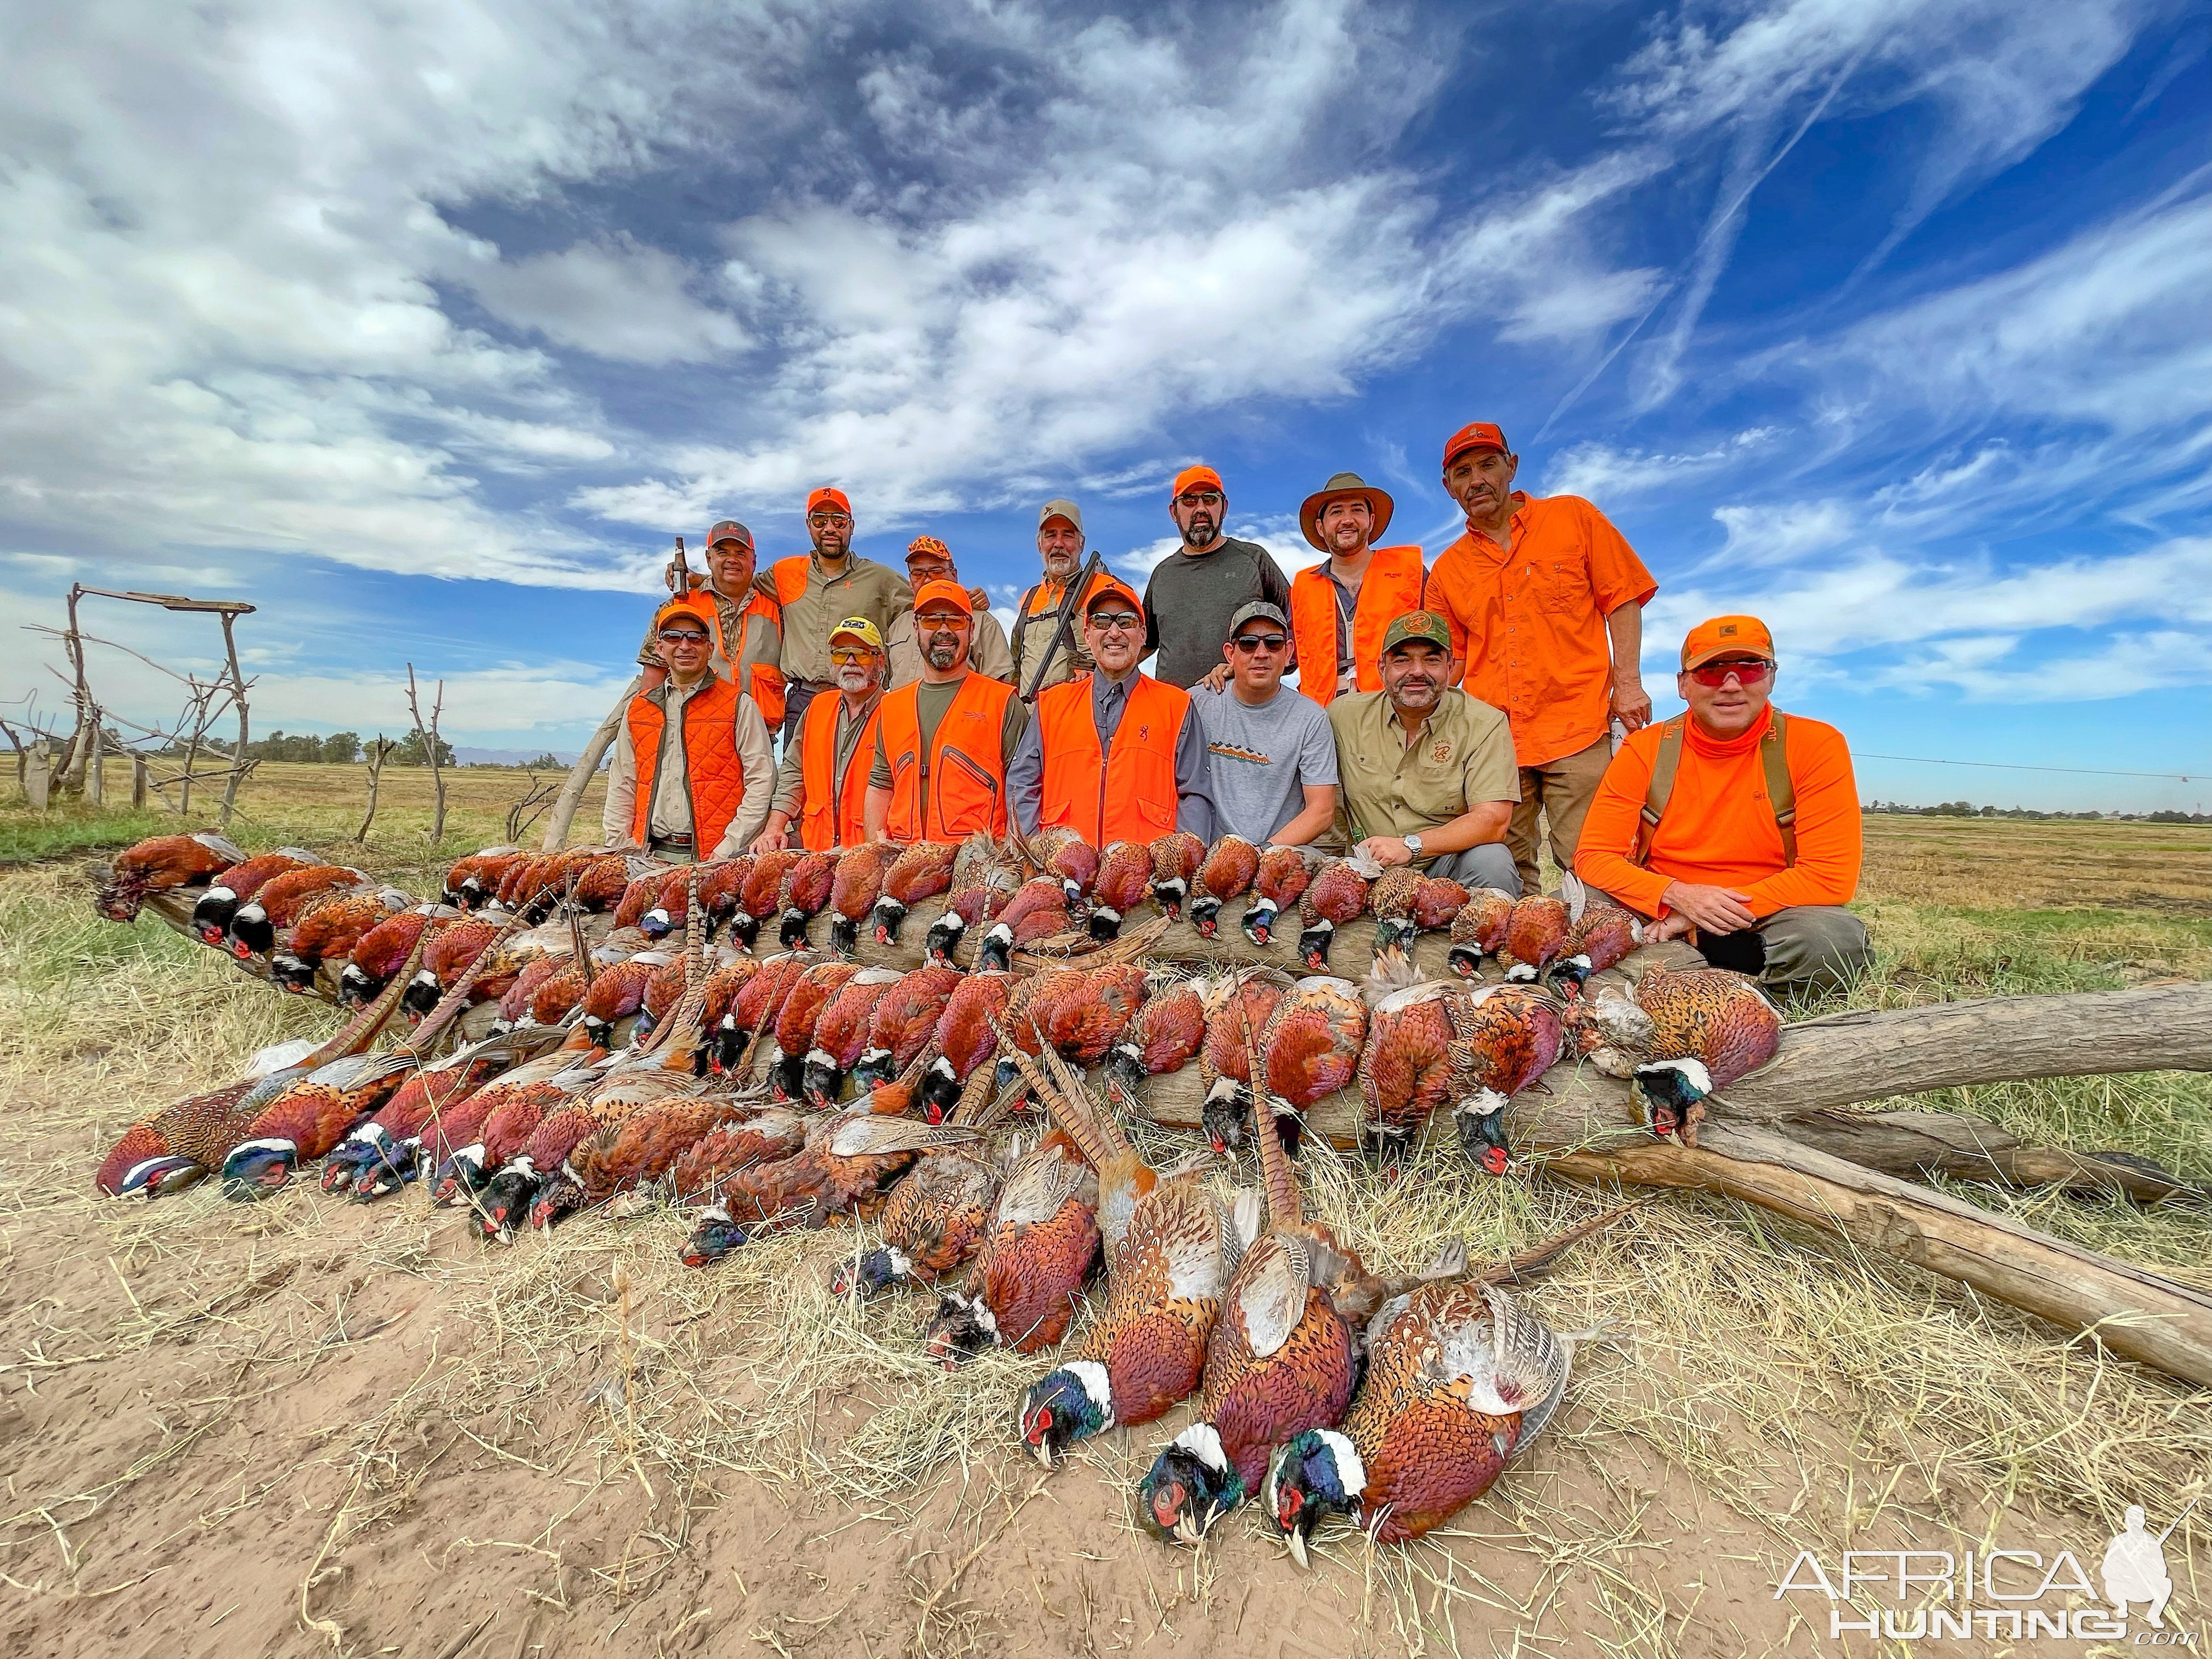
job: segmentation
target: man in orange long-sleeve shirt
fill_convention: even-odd
[[[1608,725],[1617,716],[1632,733],[1646,724],[1652,707],[1640,681],[1641,612],[1657,585],[1623,536],[1593,503],[1575,496],[1533,497],[1512,488],[1519,463],[1497,425],[1474,422],[1452,435],[1443,449],[1443,483],[1466,514],[1467,532],[1440,556],[1429,579],[1427,605],[1447,618],[1466,693],[1507,714],[1519,769],[1519,799],[1506,837],[1526,890],[1537,890],[1539,814],[1548,827],[1551,851],[1561,869],[1571,867],[1584,817],[1610,758]]]
[[[1835,727],[1770,707],[1777,663],[1770,632],[1757,618],[1733,615],[1702,623],[1685,639],[1677,686],[1688,713],[1632,735],[1612,762],[1583,823],[1574,868],[1581,879],[1658,921],[1646,939],[1690,938],[1711,964],[1751,974],[1776,987],[1834,987],[1865,970],[1872,957],[1864,923],[1844,907],[1854,894],[1862,861],[1862,820],[1848,747]]]

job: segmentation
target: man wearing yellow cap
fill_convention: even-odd
[[[793,733],[809,701],[834,684],[829,657],[829,633],[848,617],[865,617],[884,633],[912,603],[912,589],[894,570],[853,552],[854,522],[849,501],[842,490],[827,487],[813,490],[806,502],[805,524],[814,547],[809,554],[780,559],[758,579],[758,585],[779,604],[782,623],[781,664],[787,684],[784,729],[787,738]]]
[[[1012,657],[1006,631],[990,611],[988,595],[982,588],[968,588],[973,608],[969,665],[989,678],[1012,683]],[[912,611],[896,618],[884,633],[888,665],[886,686],[893,690],[921,678],[921,655],[916,639]],[[908,581],[914,592],[935,580],[960,580],[948,545],[937,537],[923,535],[909,543],[907,557]]]
[[[1222,647],[1229,639],[1231,618],[1247,604],[1260,600],[1289,611],[1291,597],[1287,578],[1264,547],[1226,535],[1227,501],[1220,476],[1211,467],[1198,465],[1179,473],[1171,489],[1170,514],[1179,535],[1179,548],[1153,568],[1144,597],[1146,653],[1157,652],[1153,673],[1161,683],[1181,689],[1198,685],[1222,664]]]
[[[678,862],[732,856],[757,837],[769,810],[775,775],[766,724],[753,699],[732,683],[714,653],[715,616],[708,597],[694,594],[669,602],[656,617],[656,644],[668,678],[659,687],[633,696],[615,749],[603,817],[603,836],[608,844],[635,846]]]
[[[885,660],[882,638],[874,623],[863,617],[843,620],[830,635],[830,659],[839,695],[814,698],[787,746],[777,772],[775,796],[764,829],[750,847],[757,854],[790,846],[792,826],[797,825],[799,844],[813,852],[856,846],[864,840],[867,777],[874,752]]]
[[[1146,676],[1136,666],[1144,653],[1145,611],[1133,590],[1117,580],[1102,585],[1086,599],[1083,623],[1085,646],[1097,665],[1090,674],[1038,693],[1034,726],[1024,736],[1008,776],[1017,820],[1025,835],[1047,827],[1067,826],[1098,848],[1123,839],[1148,842],[1181,828],[1210,842],[1217,830],[1206,741],[1188,692]]]
[[[1698,624],[1684,641],[1676,685],[1688,711],[1632,734],[1612,761],[1585,821],[1574,868],[1583,881],[1657,921],[1646,938],[1689,938],[1711,964],[1753,975],[1778,988],[1837,988],[1864,972],[1872,958],[1865,925],[1844,907],[1855,893],[1863,848],[1861,810],[1846,740],[1833,726],[1771,707],[1778,661],[1771,633],[1757,617],[1726,615]]]
[[[1028,711],[1009,684],[975,672],[969,663],[975,600],[955,580],[927,582],[915,597],[915,621],[921,656],[921,678],[883,698],[865,809],[866,832],[870,840],[957,842],[977,831],[1003,836],[1008,823],[1006,769],[1028,723]]]

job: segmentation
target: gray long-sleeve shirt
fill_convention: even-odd
[[[1211,843],[1215,833],[1215,811],[1206,744],[1194,708],[1186,707],[1176,743],[1177,826]],[[1040,722],[1032,720],[1024,733],[1006,774],[1010,803],[1023,834],[1035,834],[1040,824],[1043,759]],[[1099,733],[1102,757],[1110,758],[1111,745],[1126,706],[1127,689],[1138,673],[1134,668],[1117,680],[1096,669],[1090,676],[1094,726]]]

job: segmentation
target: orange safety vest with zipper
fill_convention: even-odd
[[[1175,760],[1182,725],[1189,712],[1188,693],[1138,672],[1130,681],[1109,756],[1104,757],[1092,709],[1092,677],[1087,674],[1040,691],[1034,704],[1042,761],[1039,827],[1070,826],[1093,847],[1103,848],[1121,839],[1147,843],[1176,830],[1179,795]]]
[[[904,844],[920,841],[957,842],[979,830],[1000,837],[1006,833],[1008,813],[1002,734],[1012,687],[970,670],[935,729],[927,755],[922,753],[918,708],[919,680],[888,693],[878,708],[881,743],[892,775],[892,798],[884,825],[887,839]]]
[[[739,693],[732,683],[716,674],[709,686],[690,697],[683,706],[680,738],[684,751],[696,854],[703,860],[719,846],[742,802],[746,784],[732,730]],[[651,695],[633,697],[626,717],[637,778],[629,837],[636,845],[646,845],[649,834],[657,773],[666,720],[665,709]]]
[[[839,694],[817,695],[801,718],[801,805],[799,827],[801,844],[811,852],[856,847],[865,840],[864,811],[867,784],[882,708],[882,700],[868,713],[849,756],[842,782],[833,776],[836,762],[836,725],[844,702]]]
[[[1353,610],[1352,659],[1357,690],[1370,691],[1382,689],[1379,665],[1381,641],[1390,623],[1401,615],[1424,608],[1427,575],[1420,547],[1410,545],[1374,549]],[[1336,696],[1340,642],[1340,612],[1337,592],[1324,566],[1301,570],[1293,580],[1289,609],[1294,647],[1300,672],[1299,690],[1325,708]]]

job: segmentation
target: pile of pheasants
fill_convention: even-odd
[[[439,902],[426,904],[297,849],[249,858],[215,836],[157,837],[118,855],[98,894],[101,914],[129,921],[149,892],[193,895],[192,931],[295,994],[330,982],[353,1018],[330,1042],[264,1050],[240,1079],[133,1124],[98,1171],[103,1193],[154,1196],[217,1173],[232,1197],[264,1196],[319,1159],[321,1186],[374,1200],[418,1181],[492,1240],[654,1186],[697,1214],[683,1259],[701,1267],[767,1231],[866,1218],[882,1243],[839,1266],[832,1288],[863,1299],[903,1285],[937,1291],[927,1348],[949,1365],[992,1344],[1032,1354],[1063,1339],[1102,1261],[1106,1298],[1081,1347],[1030,1390],[1019,1428],[1044,1462],[1082,1436],[1152,1420],[1196,1392],[1203,1419],[1163,1450],[1143,1484],[1147,1523],[1186,1541],[1255,1492],[1297,1554],[1324,1512],[1350,1511],[1389,1540],[1419,1534],[1486,1489],[1559,1404],[1572,1345],[1505,1297],[1498,1281],[1556,1255],[1561,1239],[1504,1268],[1470,1273],[1462,1254],[1396,1283],[1370,1274],[1352,1244],[1302,1216],[1291,1158],[1312,1106],[1356,1085],[1373,1152],[1396,1161],[1440,1107],[1478,1169],[1507,1173],[1506,1107],[1565,1053],[1631,1079],[1656,1133],[1692,1135],[1705,1099],[1773,1054],[1780,1022],[1751,981],[1717,970],[1646,968],[1629,989],[1586,984],[1636,946],[1638,924],[1614,907],[1506,895],[1309,851],[1176,836],[1097,849],[1060,832],[1021,840],[778,853],[672,870],[623,852],[484,850],[453,864]],[[1195,1064],[1212,1157],[1255,1158],[1262,1190],[1225,1201],[1192,1174],[1149,1168],[1121,1126],[1154,1078]],[[1164,923],[1121,932],[1146,902],[1214,937],[1232,900],[1255,946],[1295,907],[1304,978],[1250,964],[1195,974],[1143,957]],[[849,959],[864,930],[884,945],[935,899],[921,965],[904,972]],[[1376,953],[1357,982],[1326,973],[1336,930],[1371,915]],[[1454,979],[1420,981],[1409,947],[1419,932],[1449,931]],[[485,1035],[456,1046],[465,1009],[497,1004]],[[371,1047],[392,1021],[419,1023],[391,1049]],[[809,936],[828,911],[827,950]]]

